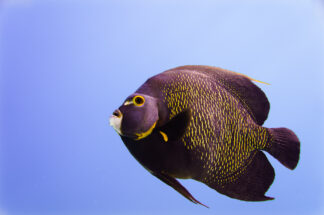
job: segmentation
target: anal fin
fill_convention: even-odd
[[[196,204],[199,204],[208,208],[209,207],[205,205],[200,202],[192,196],[188,190],[184,187],[174,178],[165,174],[161,173],[153,173],[155,172],[151,173],[162,181],[167,184],[173,188],[186,198],[192,202]]]
[[[266,157],[263,152],[257,150],[253,156],[251,163],[247,166],[244,172],[238,179],[231,183],[229,183],[221,187],[217,187],[209,186],[215,189],[219,192],[228,196],[232,198],[248,201],[260,201],[271,200],[275,198],[265,196],[265,192],[268,190],[274,179],[275,175],[273,168]]]

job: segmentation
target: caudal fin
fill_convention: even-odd
[[[300,142],[298,138],[295,134],[294,132],[289,129],[285,128],[272,128],[268,129],[272,137],[272,141],[270,149],[265,150],[268,152],[273,156],[281,163],[288,168],[292,170],[296,167],[299,160],[300,148]]]

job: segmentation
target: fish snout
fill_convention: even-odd
[[[113,113],[112,115],[118,118],[121,118],[122,116],[122,114],[120,110],[118,109],[116,109]]]
[[[121,129],[121,125],[123,116],[122,112],[118,109],[116,109],[110,117],[109,122],[110,124],[118,134],[122,135]]]

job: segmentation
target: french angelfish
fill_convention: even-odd
[[[299,161],[300,143],[294,132],[286,128],[267,128],[262,126],[268,115],[270,105],[263,91],[251,81],[257,81],[242,74],[210,66],[180,66],[166,71],[150,78],[117,109],[110,118],[110,123],[118,133],[131,154],[152,174],[173,188],[192,202],[202,204],[191,195],[175,178],[192,179],[202,182],[220,193],[236,199],[248,201],[261,201],[274,199],[265,195],[273,181],[275,175],[274,170],[263,151],[267,152],[292,171]]]

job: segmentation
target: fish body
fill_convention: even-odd
[[[264,195],[274,180],[274,170],[262,151],[266,151],[279,160],[282,164],[291,169],[295,168],[299,159],[299,141],[297,137],[291,130],[284,128],[266,128],[262,126],[268,115],[270,105],[265,95],[257,86],[252,83],[252,79],[244,75],[214,67],[204,66],[182,66],[164,72],[149,79],[133,94],[128,97],[119,109],[121,117],[112,116],[112,119],[121,119],[118,125],[112,124],[133,156],[151,173],[172,187],[194,203],[201,203],[192,196],[175,178],[193,179],[201,182],[229,197],[249,201],[260,201],[274,199]],[[115,128],[119,126],[119,131]]]

